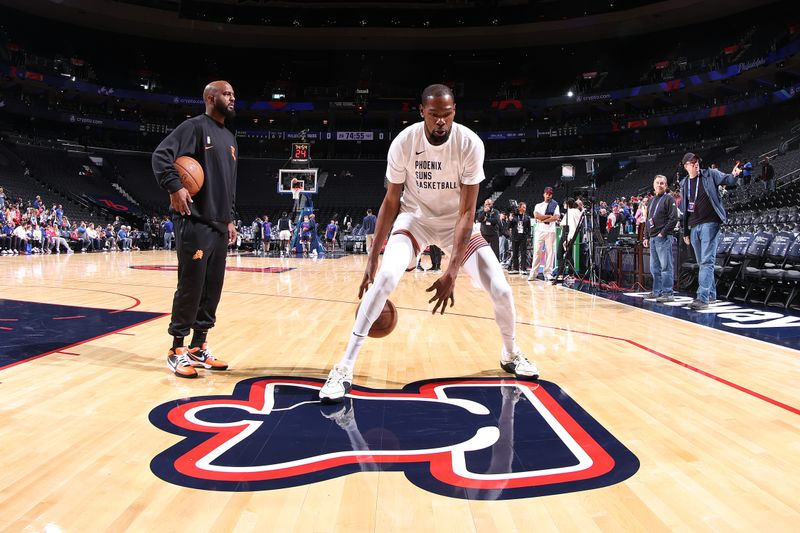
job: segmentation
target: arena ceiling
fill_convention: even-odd
[[[609,0],[585,2],[557,2],[553,0],[415,0],[411,2],[376,2],[364,0],[54,0],[0,0],[0,4],[34,15],[96,29],[137,36],[211,45],[238,46],[285,49],[418,50],[498,49],[581,42],[649,33],[717,19],[769,4],[776,0],[727,0],[723,2],[703,0]]]

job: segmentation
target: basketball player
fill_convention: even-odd
[[[283,212],[281,217],[278,221],[279,239],[280,243],[281,257],[289,254],[289,247],[291,238],[291,234],[293,229],[291,221],[286,212]]]
[[[167,366],[180,378],[197,378],[196,366],[218,371],[227,369],[227,364],[213,356],[206,341],[208,330],[214,326],[225,273],[227,246],[236,240],[237,234],[233,221],[237,171],[237,143],[235,137],[225,126],[225,119],[235,117],[235,92],[228,82],[216,81],[208,84],[203,91],[205,113],[184,121],[163,140],[153,153],[152,166],[159,185],[169,193],[171,211],[175,226],[178,261],[178,285],[174,295],[171,320],[168,330],[174,341],[167,357]],[[199,162],[204,171],[205,181],[199,192],[192,198],[183,186],[174,166],[175,160],[182,155],[189,155]],[[191,329],[195,332],[187,348],[184,341]]]
[[[340,362],[334,366],[319,394],[323,401],[339,401],[352,387],[353,371],[358,353],[372,324],[379,316],[387,299],[406,270],[413,268],[420,253],[429,244],[439,245],[451,259],[447,269],[426,291],[435,293],[428,303],[435,303],[432,313],[444,312],[447,305],[454,306],[454,283],[461,266],[490,295],[503,344],[500,361],[501,368],[521,378],[536,379],[540,371],[522,353],[515,341],[515,313],[512,292],[497,258],[483,237],[471,234],[480,181],[484,179],[484,146],[479,137],[465,126],[454,122],[455,106],[453,94],[446,85],[428,86],[422,93],[420,113],[423,120],[403,130],[390,145],[386,176],[389,183],[377,220],[375,234],[381,241],[394,228],[385,249],[379,273],[378,262],[381,246],[370,247],[364,275],[359,290],[359,298],[363,297],[348,345]]]
[[[301,241],[304,256],[308,256],[310,247],[312,226],[308,215],[304,215],[303,220],[300,225]]]
[[[326,251],[328,254],[333,255],[333,253],[338,233],[338,226],[334,217],[326,227]]]
[[[269,254],[271,239],[272,225],[267,215],[263,216],[262,233],[262,248],[265,255]]]

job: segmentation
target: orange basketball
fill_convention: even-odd
[[[204,171],[198,162],[190,156],[179,156],[175,162],[175,167],[178,173],[184,188],[188,191],[191,196],[195,196],[200,190],[204,183]]]
[[[398,317],[396,307],[388,298],[379,316],[370,329],[368,336],[374,338],[381,338],[390,334],[396,326]],[[358,307],[356,313],[358,312]]]

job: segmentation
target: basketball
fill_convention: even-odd
[[[195,196],[203,186],[204,182],[204,171],[198,162],[190,156],[179,156],[175,162],[175,167],[180,177],[181,182],[191,196]]]
[[[374,338],[381,338],[390,334],[394,329],[397,323],[397,311],[395,306],[388,298],[383,309],[378,317],[370,329],[368,336]],[[356,311],[357,314],[360,303]]]

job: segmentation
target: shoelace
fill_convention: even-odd
[[[347,376],[347,372],[339,368],[334,368],[332,373],[329,376],[326,381],[326,385],[327,385],[335,381],[344,381]]]
[[[191,362],[189,358],[188,354],[184,353],[184,354],[177,355],[177,359],[178,365],[176,366],[191,366]]]
[[[199,348],[194,352],[194,356],[198,359],[202,361],[215,360],[215,358],[209,348],[204,349]]]

